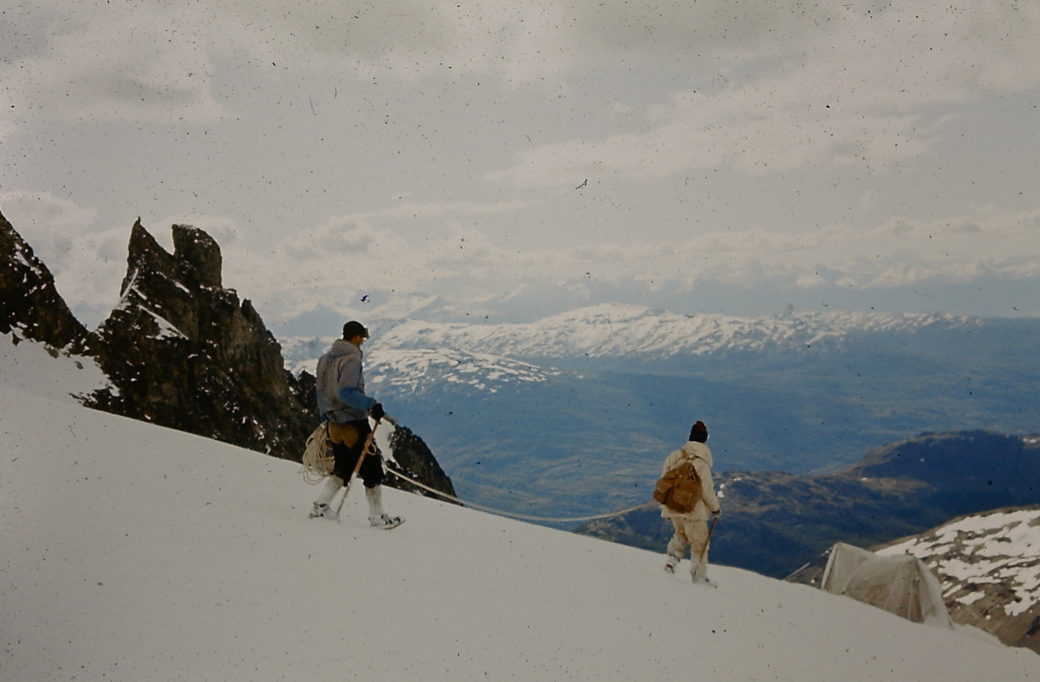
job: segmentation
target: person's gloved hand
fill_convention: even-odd
[[[385,416],[385,412],[381,404],[377,402],[370,408],[369,413],[370,416],[377,421],[381,420]]]
[[[717,519],[721,514],[721,508],[719,509],[713,510],[711,513],[712,518]]]

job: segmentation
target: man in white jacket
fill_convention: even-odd
[[[698,420],[691,429],[689,440],[682,448],[669,454],[662,467],[662,475],[690,460],[701,481],[701,496],[689,513],[678,513],[662,505],[661,516],[672,521],[674,533],[666,549],[668,557],[665,570],[673,573],[689,546],[691,554],[691,577],[695,583],[710,583],[707,577],[708,531],[706,523],[709,516],[717,518],[721,511],[713,486],[711,473],[712,455],[706,443],[708,436],[706,424]]]

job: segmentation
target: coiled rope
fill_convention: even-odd
[[[643,503],[609,513],[578,517],[552,517],[523,514],[493,508],[462,500],[456,497],[435,489],[416,480],[400,472],[395,468],[390,469],[392,474],[412,484],[447,500],[456,502],[466,507],[498,515],[525,520],[553,522],[579,522],[610,518],[622,515],[646,506],[647,503]]]

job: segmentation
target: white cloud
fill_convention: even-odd
[[[1038,215],[1026,203],[982,181],[956,198],[945,187],[968,187],[976,158],[991,170],[1000,165],[1002,147],[960,137],[986,114],[989,128],[1032,120],[1017,94],[1040,89],[1040,4],[991,2],[954,6],[907,0],[887,5],[870,0],[812,6],[792,1],[708,0],[654,4],[587,1],[485,3],[479,7],[413,0],[352,6],[331,0],[287,4],[273,0],[235,0],[176,5],[149,0],[117,7],[55,2],[21,3],[16,36],[0,45],[0,90],[12,104],[0,111],[0,139],[7,147],[5,188],[51,189],[3,197],[15,227],[37,232],[30,239],[57,273],[68,298],[102,302],[117,292],[130,225],[112,226],[126,206],[166,218],[145,224],[168,249],[170,223],[191,223],[210,232],[223,247],[226,285],[271,301],[325,301],[371,290],[441,294],[454,300],[501,300],[568,282],[582,295],[632,282],[655,290],[688,289],[706,281],[749,288],[765,281],[798,287],[889,287],[912,281],[1036,275]],[[1030,165],[1017,158],[1006,179],[1028,189]],[[96,210],[57,199],[58,194],[101,202]],[[775,221],[757,206],[787,205]],[[805,180],[804,201],[783,196]],[[83,121],[115,121],[101,133]],[[1036,136],[1026,127],[1022,148]],[[920,183],[920,194],[898,191]]]
[[[44,24],[45,41],[11,57],[9,62],[0,68],[0,75],[14,95],[13,112],[8,110],[7,127],[52,118],[71,120],[113,120],[158,123],[186,122],[195,123],[216,120],[223,110],[212,93],[214,68],[206,51],[206,41],[198,41],[198,34],[209,35],[204,16],[166,10],[152,5],[109,10],[71,7],[67,11],[36,18]]]
[[[387,208],[371,212],[356,214],[353,218],[360,219],[387,218],[425,218],[449,215],[487,215],[520,211],[531,206],[536,202],[529,201],[512,200],[495,202],[466,202],[462,201],[429,203],[407,202],[397,203]]]
[[[762,229],[709,231],[665,243],[651,240],[631,244],[591,243],[569,250],[531,244],[518,251],[495,240],[479,228],[452,218],[479,215],[482,204],[414,205],[403,211],[341,217],[292,234],[269,247],[249,240],[233,222],[216,216],[174,215],[145,226],[169,250],[169,224],[192,224],[209,232],[220,244],[225,263],[224,282],[245,296],[280,309],[352,302],[369,292],[439,296],[457,303],[490,306],[520,297],[525,289],[544,297],[547,284],[567,289],[568,300],[594,300],[594,291],[634,288],[689,291],[706,284],[747,288],[772,284],[801,290],[833,286],[862,289],[899,287],[926,281],[956,283],[991,276],[1018,278],[1040,278],[1040,211],[922,220],[894,218],[867,229],[839,224],[801,233]],[[113,304],[125,267],[129,225],[107,228],[93,227],[95,211],[47,194],[9,193],[0,197],[6,215],[54,272],[60,289],[70,304],[104,314]],[[441,226],[402,230],[399,223],[419,213],[442,219]],[[502,207],[494,203],[482,207],[491,213]]]
[[[1013,278],[1037,276],[1040,272],[1040,230],[1037,226],[1040,212],[996,214],[977,220],[960,217],[927,221],[896,218],[868,230],[859,230],[846,226],[833,226],[823,231],[803,235],[787,248],[776,242],[770,243],[768,249],[756,250],[753,257],[781,272],[799,268],[802,274],[795,280],[807,285],[817,285],[821,279],[842,285],[868,288],[901,286],[923,281],[962,282],[993,275]],[[808,275],[814,263],[826,263],[833,272],[822,277]]]
[[[1040,87],[1040,51],[1035,50],[1035,37],[1040,31],[1040,6],[983,5],[962,8],[907,3],[877,11],[848,2],[836,16],[803,15],[799,41],[770,46],[778,52],[767,69],[760,62],[770,55],[761,51],[743,52],[729,67],[731,79],[723,77],[710,87],[677,90],[667,99],[647,106],[645,131],[594,138],[574,138],[520,151],[512,165],[487,174],[485,179],[523,186],[548,187],[576,177],[617,174],[628,180],[650,181],[696,169],[726,166],[749,172],[782,171],[813,166],[886,168],[930,152],[950,116],[932,111],[939,105],[962,104],[992,93],[1029,91]]]
[[[672,96],[667,104],[659,105],[649,114],[646,132],[612,135],[599,140],[573,139],[520,151],[513,166],[486,174],[485,179],[527,187],[555,187],[575,177],[600,177],[616,175],[627,181],[650,182],[698,169],[728,167],[752,173],[786,171],[817,165],[837,167],[856,166],[889,166],[926,152],[933,143],[932,126],[916,115],[888,115],[875,110],[826,113],[827,101],[808,102],[800,98],[781,99],[780,92],[794,93],[798,86],[778,86],[774,78],[768,82],[759,81],[742,89],[712,95],[689,90]]]
[[[130,226],[111,228],[98,228],[95,224],[96,208],[84,207],[47,193],[11,192],[0,195],[0,204],[6,217],[52,273],[59,291],[70,307],[84,307],[97,314],[110,310],[117,300],[119,283],[125,272]],[[91,324],[99,320],[82,320]]]
[[[0,207],[17,231],[28,241],[35,251],[45,262],[59,265],[72,256],[72,242],[90,228],[96,216],[96,209],[79,206],[71,201],[43,192],[14,191],[0,194]]]
[[[295,70],[315,68],[345,70],[363,78],[411,81],[430,75],[496,74],[525,83],[579,62],[569,40],[567,16],[554,3],[516,2],[484,3],[479,6],[411,0],[348,6],[337,0],[314,0],[289,6],[277,0],[250,0],[246,1],[215,3],[209,8],[213,22],[221,27],[221,34],[265,63],[288,64]]]
[[[710,63],[725,64],[715,76],[735,85],[737,101],[702,119],[719,123],[729,120],[716,114],[750,105],[772,117],[799,112],[791,102],[833,104],[831,123],[843,111],[854,117],[867,110],[965,98],[974,90],[1017,91],[1038,87],[1040,60],[1034,47],[1040,13],[1036,3],[971,3],[961,7],[915,1],[883,6],[869,0],[809,7],[798,1],[762,3],[757,0],[711,0],[648,5],[592,1],[483,3],[479,9],[453,3],[427,3],[411,0],[348,7],[335,0],[316,0],[290,5],[272,0],[235,0],[176,6],[154,1],[115,6],[48,4],[20,8],[19,22],[40,26],[46,45],[11,43],[3,79],[34,117],[59,106],[67,115],[153,121],[211,121],[223,111],[214,91],[218,60],[241,65],[257,60],[289,63],[297,70],[346,69],[367,77],[412,80],[422,75],[460,73],[495,74],[507,81],[528,82],[574,74],[604,64],[633,62],[646,55],[688,61],[694,74]],[[760,78],[764,62],[785,76]],[[670,116],[689,113],[680,106]]]
[[[861,208],[868,210],[877,206],[878,198],[878,192],[873,189],[867,189],[860,196],[860,204]]]
[[[493,307],[526,295],[545,297],[550,290],[566,291],[567,301],[593,301],[597,291],[621,291],[625,289],[690,291],[707,284],[744,288],[770,285],[804,290],[830,286],[861,289],[898,287],[926,281],[956,283],[984,276],[1040,277],[1040,211],[1022,214],[995,214],[979,219],[953,218],[930,221],[894,219],[866,230],[842,224],[803,233],[763,230],[706,232],[678,242],[645,242],[633,244],[589,244],[571,250],[531,247],[517,253],[488,237],[484,232],[449,221],[437,232],[403,235],[382,219],[340,219],[287,239],[278,249],[278,261],[266,260],[264,266],[239,267],[240,277],[252,272],[248,290],[267,300],[293,300],[300,306],[351,300],[371,291],[439,295],[460,305]]]

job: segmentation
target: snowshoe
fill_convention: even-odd
[[[370,524],[371,526],[388,530],[395,528],[403,523],[404,519],[398,516],[391,516],[385,513],[378,517],[369,517]]]
[[[717,588],[718,584],[714,581],[705,576],[700,577],[693,577],[692,580],[693,584],[703,585],[708,587]]]

